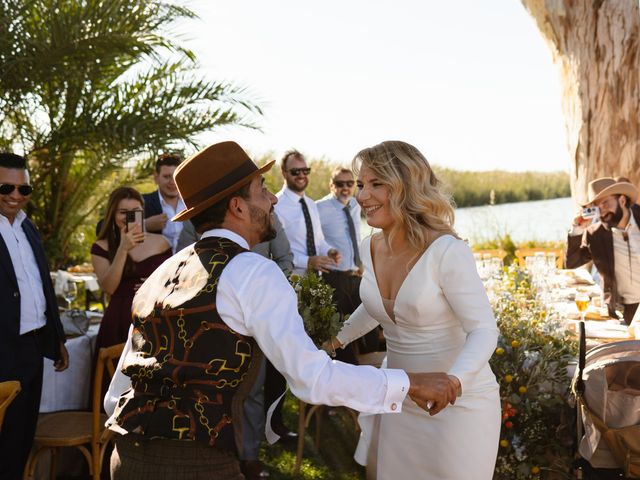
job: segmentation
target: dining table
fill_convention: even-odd
[[[543,289],[539,294],[539,298],[547,307],[550,313],[559,316],[563,325],[568,331],[577,333],[580,321],[584,321],[588,349],[603,343],[634,339],[633,329],[629,328],[622,319],[622,313],[617,311],[619,318],[611,317],[605,303],[602,288],[586,268],[557,270],[549,275],[542,284]],[[578,309],[576,298],[589,300],[583,317]]]
[[[53,365],[53,361],[45,358],[43,368],[43,382],[40,409],[40,413],[46,413],[65,410],[86,410],[90,408],[90,391],[96,341],[99,328],[99,322],[100,316],[96,315],[89,325],[88,329],[84,335],[67,336],[65,346],[69,355],[69,365],[67,369],[61,372],[56,372]]]

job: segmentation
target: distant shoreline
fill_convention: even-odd
[[[493,171],[479,172],[463,171],[434,167],[436,174],[442,181],[445,187],[452,195],[457,208],[494,205],[561,198],[565,198],[571,195],[569,174],[565,172],[510,172],[497,170]]]

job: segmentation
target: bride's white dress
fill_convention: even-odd
[[[362,464],[366,457],[368,478],[386,479],[487,480],[492,478],[498,449],[500,426],[500,406],[498,385],[487,362],[495,349],[498,332],[495,320],[482,283],[477,274],[472,253],[464,242],[450,235],[444,235],[435,240],[422,255],[409,273],[397,294],[395,301],[385,306],[378,287],[371,257],[370,237],[364,240],[361,248],[364,267],[364,274],[360,289],[362,304],[347,321],[337,338],[344,344],[366,333],[379,324],[383,326],[387,347],[387,367],[403,369],[408,372],[447,372],[461,380],[462,394],[453,406],[449,406],[435,416],[430,416],[407,396],[403,404],[401,413],[361,417],[363,432],[356,457]]]

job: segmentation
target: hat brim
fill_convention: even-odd
[[[632,203],[636,203],[638,196],[638,191],[636,187],[632,184],[627,182],[620,182],[611,185],[605,188],[589,201],[586,205],[593,203],[605,197],[613,195],[624,195],[629,197]]]
[[[187,220],[200,213],[216,203],[218,201],[233,193],[251,181],[257,176],[268,171],[273,167],[275,160],[271,160],[264,165],[241,180],[230,186],[224,190],[208,198],[204,201],[192,207],[183,210],[177,214],[172,219],[172,221],[178,221],[182,222]]]

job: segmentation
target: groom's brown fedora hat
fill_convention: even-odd
[[[638,195],[638,190],[634,185],[627,181],[622,181],[609,177],[601,177],[588,183],[588,202],[589,204],[611,195],[624,195],[629,197],[632,203],[636,202]]]
[[[208,147],[192,156],[178,166],[174,173],[174,179],[186,208],[173,217],[172,221],[184,221],[203,211],[217,202],[241,188],[257,176],[269,170],[274,165],[274,159],[259,168],[238,144],[230,141],[215,144]]]

